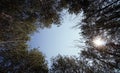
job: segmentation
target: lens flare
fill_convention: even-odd
[[[106,45],[105,44],[105,40],[100,37],[97,37],[93,39],[93,42],[94,46],[99,47]]]

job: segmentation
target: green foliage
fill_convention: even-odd
[[[84,38],[86,41],[86,47],[82,52],[81,54],[86,60],[89,59],[93,61],[93,63],[90,63],[94,65],[93,68],[96,69],[94,72],[106,73],[110,73],[119,72],[120,66],[120,33],[119,35],[120,29],[120,1],[118,0],[75,0],[77,1],[73,0],[68,1],[66,0],[61,0],[60,2],[60,6],[67,9],[68,7],[68,11],[71,13],[78,13],[82,10],[84,13],[84,18],[80,24],[80,29],[82,29],[82,34]],[[103,48],[96,47],[94,46],[92,41],[94,37],[99,36],[105,39],[107,42],[106,46],[102,47]],[[87,2],[84,2],[85,1]],[[97,66],[99,67],[96,67]]]
[[[93,73],[93,72],[89,64],[87,64],[87,60],[85,60],[81,57],[79,58],[81,59],[79,59],[75,57],[70,57],[58,55],[57,57],[56,55],[56,57],[52,59],[52,65],[50,71],[50,73]]]
[[[28,64],[29,68],[28,67],[29,71],[28,73],[35,73],[33,72],[38,73],[48,73],[48,69],[47,64],[45,58],[42,53],[37,50],[38,49],[35,49],[31,50],[27,53],[29,53],[27,59]]]
[[[0,37],[0,73],[34,73],[48,73],[47,63],[46,62],[45,58],[42,53],[35,49],[29,51],[28,49],[28,45],[25,43],[30,39],[29,35],[33,33],[37,30],[38,26],[42,26],[40,25],[36,25],[35,26],[34,21],[35,23],[40,16],[42,20],[44,19],[46,20],[45,22],[47,26],[43,25],[45,27],[50,26],[52,23],[53,22],[49,23],[47,21],[51,19],[47,19],[43,18],[39,15],[36,15],[41,13],[37,11],[34,9],[38,9],[41,7],[37,8],[37,6],[35,6],[40,4],[38,2],[39,0],[33,2],[31,1],[33,0],[15,0],[17,1],[11,0],[1,0],[0,3]],[[34,2],[37,2],[37,4],[34,4]],[[44,13],[42,16],[44,17]],[[50,18],[54,16],[54,15],[50,17]],[[42,24],[43,22],[43,21],[41,21]],[[46,17],[47,18],[50,16]],[[27,1],[29,2],[26,2]]]
[[[86,49],[85,49],[80,53],[81,57],[77,59],[73,57],[63,57],[59,55],[52,60],[52,67],[50,71],[53,73],[105,73],[114,73],[118,73],[120,68],[120,17],[120,1],[118,0],[48,0],[50,1],[44,0],[0,0],[0,72],[3,73],[48,73],[48,70],[46,62],[44,57],[42,53],[35,49],[31,50],[28,51],[28,45],[25,43],[30,39],[29,35],[33,33],[37,30],[38,27],[42,28],[46,27],[48,28],[52,26],[52,24],[54,24],[59,25],[61,20],[60,12],[64,9],[68,9],[69,13],[73,13],[77,14],[81,12],[82,10],[84,13],[84,17],[83,21],[78,25],[82,26],[79,28],[82,29],[82,34],[86,41]],[[108,41],[107,42],[106,46],[102,47],[101,49],[97,47],[94,46],[91,41],[95,36],[100,36],[106,39]]]
[[[3,50],[0,51],[0,56],[1,60],[0,65],[1,70],[0,71],[2,73],[9,73],[7,72],[14,73],[48,73],[48,71],[47,64],[43,55],[43,54],[36,49],[35,49],[28,51],[26,50],[28,49],[24,50],[26,49],[16,48],[18,49]]]
[[[0,22],[0,70],[1,68],[0,72],[3,73],[9,73],[7,72],[14,73],[48,73],[47,62],[46,64],[45,58],[42,53],[37,50],[32,50],[28,51],[28,45],[25,43],[30,39],[29,34],[31,34],[38,28],[29,22],[27,20],[25,23],[15,20],[11,20],[9,16],[8,18],[6,14],[2,14],[0,18],[1,19]]]
[[[71,58],[67,57],[63,57],[60,55],[58,55],[58,56],[52,59],[51,73],[72,73],[76,71],[76,69],[75,69],[77,66],[76,60],[74,58],[70,57]]]
[[[56,1],[54,0],[48,0],[50,1],[42,0],[34,0],[36,1],[30,0],[15,0],[17,1],[11,0],[1,0],[0,3],[0,7],[1,11],[0,9],[0,14],[4,14],[11,17],[11,19],[17,21],[19,23],[23,22],[23,23],[28,24],[24,22],[28,21],[31,23],[35,23],[36,21],[37,20],[38,20],[37,22],[40,22],[39,27],[43,28],[44,27],[50,27],[52,23],[59,25],[60,23],[60,15],[58,11],[57,13],[56,7],[56,3],[55,5]]]
[[[61,0],[57,3],[59,4],[58,9],[59,10],[61,10],[65,8],[66,9],[68,9],[69,13],[73,13],[77,14],[81,12],[82,9],[86,9],[89,4],[89,1],[87,0]]]
[[[87,47],[86,49],[82,51],[82,56],[86,58],[86,59],[90,59],[94,61],[95,62],[96,62],[95,66],[98,66],[100,70],[100,71],[104,71],[101,73],[106,73],[105,70],[109,70],[109,73],[114,73],[116,70],[116,73],[118,73],[120,68],[120,60],[119,62],[120,58],[120,43],[119,45],[120,39],[119,40],[120,36],[120,33],[119,35],[120,29],[120,19],[119,21],[120,5],[119,0],[110,0],[112,1],[107,0],[103,0],[101,1],[97,0],[95,1],[91,1],[89,7],[86,9],[84,11],[85,18],[81,24],[82,34],[86,40]],[[95,36],[99,36],[105,39],[107,44],[103,47],[102,48],[96,47],[91,43],[93,43],[92,41],[94,37],[97,37]],[[104,69],[101,68],[103,67]]]

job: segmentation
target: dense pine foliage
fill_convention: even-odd
[[[0,73],[48,73],[48,71],[51,73],[120,73],[120,0],[0,0]],[[81,33],[84,38],[86,42],[85,48],[79,48],[82,49],[81,54],[80,52],[80,57],[70,57],[58,55],[58,56],[52,59],[52,65],[50,69],[48,69],[47,63],[44,56],[38,49],[34,49],[30,50],[28,45],[27,43],[30,39],[30,34],[33,34],[39,28],[49,28],[54,24],[58,26],[60,25],[62,20],[61,11],[65,9],[71,14],[75,14],[77,15],[78,13],[83,12],[84,16],[84,18],[81,23],[77,25],[82,32],[83,33]],[[104,46],[100,47],[95,46],[92,42],[95,37],[99,37],[103,38],[106,42]]]

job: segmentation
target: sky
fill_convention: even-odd
[[[49,66],[50,65],[50,61],[52,57],[56,57],[59,53],[61,55],[74,56],[72,55],[78,56],[79,51],[80,53],[80,49],[79,49],[75,46],[79,44],[80,43],[75,41],[78,40],[79,40],[80,36],[79,34],[80,30],[81,29],[74,28],[72,27],[76,25],[81,21],[82,17],[82,13],[77,15],[71,14],[70,15],[67,11],[63,11],[62,14],[64,15],[62,15],[63,17],[62,22],[60,27],[55,26],[57,25],[52,25],[52,27],[50,28],[39,29],[39,32],[34,33],[31,37],[31,41],[29,43],[30,47],[33,48],[39,48],[40,52],[41,50],[42,52],[45,56],[48,61]]]

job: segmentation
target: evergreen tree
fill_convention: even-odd
[[[86,49],[82,51],[82,55],[88,59],[88,58],[92,60],[97,63],[96,65],[96,67],[98,63],[98,65],[102,65],[100,66],[105,68],[103,69],[100,68],[101,72],[102,70],[105,72],[103,73],[107,73],[104,71],[109,70],[109,73],[114,73],[114,72],[118,73],[120,68],[120,33],[119,35],[120,29],[120,19],[119,21],[120,13],[120,1],[118,0],[100,0],[102,1],[97,0],[95,1],[91,1],[87,9],[84,9],[84,12],[85,18],[81,24],[82,34],[86,40],[87,47]],[[106,43],[104,47],[95,47],[95,46],[92,41],[93,41],[94,38],[98,36],[104,39],[105,39]]]
[[[52,59],[52,65],[50,71],[50,73],[93,73],[94,71],[90,65],[89,66],[88,61],[81,57],[80,58],[72,57],[58,55],[57,57],[56,55],[56,57]]]

